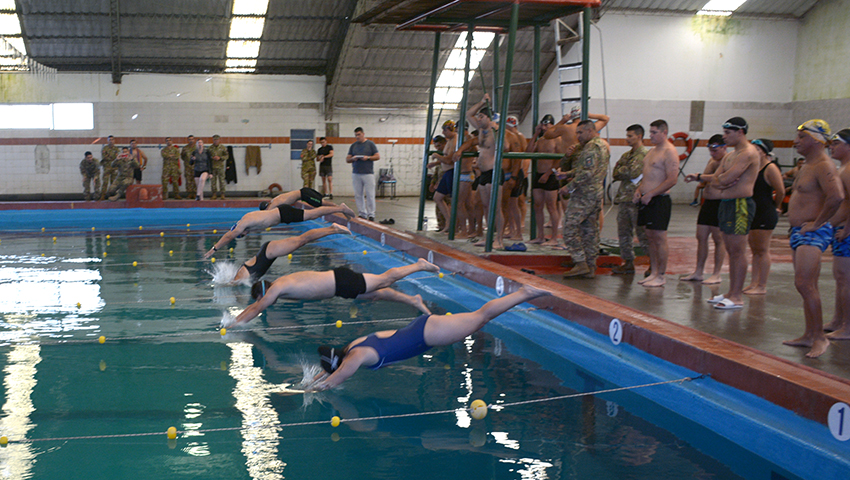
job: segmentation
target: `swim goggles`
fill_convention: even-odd
[[[830,141],[834,143],[837,142],[841,142],[846,144],[850,144],[850,139],[845,138],[841,135],[839,133],[835,133],[837,134],[833,134],[830,138]]]
[[[727,129],[740,130],[748,128],[746,124],[742,126],[741,125],[737,125],[729,122],[727,122],[722,125],[722,129]]]

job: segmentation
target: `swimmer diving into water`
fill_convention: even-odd
[[[239,238],[252,231],[257,231],[283,223],[295,223],[314,219],[329,214],[342,213],[349,218],[354,217],[354,212],[344,203],[338,206],[327,206],[319,207],[308,210],[303,210],[284,204],[272,209],[248,212],[225,234],[219,239],[209,251],[204,254],[203,258],[209,258],[220,248],[222,248],[234,239]]]
[[[390,269],[381,274],[357,273],[346,267],[339,267],[333,270],[323,272],[307,271],[297,272],[278,278],[274,282],[266,281],[257,282],[252,286],[251,295],[256,301],[238,315],[233,322],[228,325],[223,321],[222,326],[238,325],[250,321],[280,298],[294,300],[321,300],[338,296],[343,298],[394,301],[407,304],[430,315],[430,311],[424,304],[420,295],[410,296],[387,287],[407,276],[420,271],[439,272],[439,267],[420,258],[416,263]]]
[[[337,224],[333,224],[327,227],[312,229],[298,236],[266,242],[262,245],[257,255],[245,262],[237,271],[232,281],[236,283],[247,280],[258,280],[266,273],[274,262],[276,258],[290,254],[306,244],[326,236],[336,234],[352,234],[347,227]]]
[[[259,210],[274,209],[281,205],[292,205],[299,200],[313,207],[328,206],[336,205],[332,202],[323,200],[323,195],[314,189],[306,187],[280,194],[274,197],[271,202],[265,201],[261,202],[259,206]]]
[[[375,370],[392,363],[417,356],[433,347],[450,345],[461,340],[482,328],[491,320],[519,304],[543,296],[551,295],[551,292],[526,285],[511,294],[491,300],[475,311],[450,315],[422,315],[402,329],[381,331],[356,339],[344,348],[335,348],[327,346],[318,347],[322,366],[326,373],[316,378],[306,391],[323,391],[337,386],[352,375],[362,366]]]

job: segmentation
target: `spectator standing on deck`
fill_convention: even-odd
[[[350,146],[345,162],[352,164],[352,181],[358,217],[371,221],[375,221],[375,191],[376,185],[374,171],[374,162],[379,161],[380,157],[377,147],[371,140],[366,139],[364,131],[360,126],[354,130],[356,141]]]

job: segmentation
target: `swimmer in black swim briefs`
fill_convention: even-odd
[[[249,321],[276,302],[278,298],[297,300],[320,300],[335,297],[394,301],[405,303],[426,313],[431,313],[423,303],[420,295],[410,296],[389,288],[393,283],[407,276],[420,271],[439,272],[439,267],[420,258],[416,263],[390,269],[381,274],[360,274],[352,271],[346,267],[339,267],[331,271],[320,272],[310,271],[296,272],[279,278],[272,282],[265,280],[254,284],[251,291],[252,297],[257,300],[236,317],[232,324],[241,324]]]
[[[217,241],[209,251],[204,254],[203,258],[209,258],[235,238],[239,238],[252,231],[259,231],[283,223],[291,223],[315,219],[328,214],[342,213],[349,218],[354,217],[354,212],[345,205],[320,207],[307,210],[302,210],[283,204],[275,208],[255,211],[246,213],[228,232]]]
[[[476,311],[456,314],[451,316],[443,315],[422,315],[402,329],[380,331],[355,340],[342,349],[326,346],[319,347],[321,365],[327,373],[315,378],[307,387],[307,391],[321,391],[335,387],[351,376],[363,365],[374,370],[399,361],[417,356],[433,347],[449,345],[462,340],[480,329],[495,317],[522,303],[552,293],[530,286],[524,286],[515,292],[489,301]]]
[[[310,242],[332,234],[350,234],[350,230],[345,226],[333,223],[331,226],[309,230],[301,235],[267,242],[262,245],[258,254],[241,265],[233,280],[234,283],[250,280],[258,280],[265,274],[277,258],[291,253]]]
[[[260,210],[272,209],[282,205],[294,205],[298,200],[315,208],[322,206],[330,206],[335,205],[331,202],[324,202],[322,194],[314,189],[305,187],[299,190],[295,190],[277,195],[270,202],[266,201],[261,202],[259,206]]]

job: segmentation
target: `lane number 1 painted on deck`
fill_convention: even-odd
[[[834,437],[840,441],[847,441],[850,437],[850,406],[842,402],[838,402],[833,405],[829,411],[828,416],[828,425],[830,430]]]
[[[609,325],[609,337],[614,345],[619,345],[622,339],[622,322],[618,319],[612,319]]]

